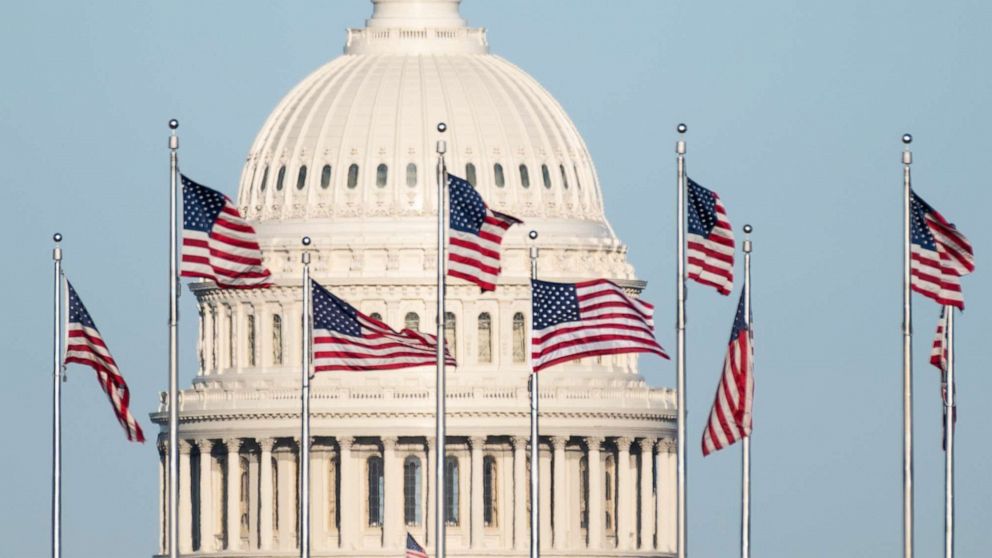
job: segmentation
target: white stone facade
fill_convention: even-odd
[[[447,336],[460,365],[447,371],[449,489],[445,503],[449,556],[525,557],[529,542],[529,412],[527,388],[530,317],[528,230],[540,231],[539,276],[553,281],[609,277],[636,294],[643,288],[604,215],[598,178],[581,136],[557,102],[530,76],[489,52],[484,29],[469,29],[458,13],[459,0],[373,0],[374,12],[365,29],[348,30],[345,54],[312,73],[280,102],[251,147],[241,180],[237,204],[256,227],[275,288],[220,291],[207,282],[191,286],[200,306],[199,374],[180,400],[180,552],[189,556],[283,557],[297,555],[301,336],[300,237],[314,238],[313,277],[367,314],[377,314],[392,326],[434,331],[436,301],[436,160],[437,122],[447,122],[448,170],[471,179],[492,207],[524,219],[504,240],[504,269],[497,291],[480,295],[477,287],[453,279],[446,290]],[[548,556],[669,556],[675,549],[674,393],[668,389],[648,387],[637,372],[637,358],[625,355],[584,359],[541,372],[541,541]],[[434,478],[434,369],[424,368],[393,372],[319,374],[312,393],[312,544],[314,556],[400,556],[407,530],[433,554]],[[165,461],[162,455],[161,552],[165,552]],[[164,427],[164,407],[152,417]]]

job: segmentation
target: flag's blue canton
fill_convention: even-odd
[[[69,296],[69,322],[78,323],[88,328],[97,329],[90,315],[78,296],[71,284],[67,281],[68,292]]]
[[[416,541],[410,533],[407,533],[406,549],[419,552],[424,552],[424,550]]]
[[[181,177],[183,189],[184,213],[184,229],[195,230],[209,233],[227,201],[223,194],[196,183],[185,176]]]
[[[926,222],[926,214],[933,211],[929,205],[914,193],[911,193],[911,241],[925,249],[929,250],[936,251],[936,242]]]
[[[575,285],[532,280],[532,289],[534,317],[534,329],[539,330],[565,322],[576,321],[581,319],[577,294]]]
[[[350,336],[361,337],[361,326],[357,319],[357,310],[331,293],[323,287],[315,282],[311,281],[312,291],[314,329],[323,329]]]
[[[730,337],[730,343],[732,343],[738,339],[741,332],[747,330],[748,328],[744,318],[745,310],[745,292],[742,290],[740,299]]]
[[[689,233],[708,237],[717,223],[716,198],[712,192],[696,183],[691,179],[687,177],[687,193],[688,197],[687,210],[687,224]]]
[[[481,197],[470,183],[461,178],[449,174],[448,179],[450,198],[450,227],[458,231],[478,235],[480,231],[487,213],[487,208]]]

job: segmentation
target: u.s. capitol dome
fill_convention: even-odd
[[[510,230],[504,242],[503,269],[496,292],[481,294],[475,285],[449,278],[446,294],[446,338],[459,363],[447,373],[446,499],[443,503],[449,556],[526,556],[529,543],[529,410],[527,386],[530,313],[528,230],[540,231],[538,276],[552,280],[610,278],[635,294],[644,287],[626,258],[626,249],[606,221],[598,176],[585,143],[562,107],[533,77],[489,51],[485,30],[468,27],[458,12],[460,0],[373,0],[373,13],[363,29],[348,29],[344,54],[316,70],[285,95],[254,139],[241,176],[236,205],[256,229],[276,286],[267,289],[221,290],[206,282],[191,285],[200,307],[199,371],[192,385],[180,393],[180,554],[192,556],[286,557],[298,554],[298,454],[300,430],[301,292],[301,236],[311,236],[313,277],[359,309],[394,326],[433,331],[436,317],[437,140],[447,141],[447,170],[472,182],[491,207],[526,221]],[[541,372],[541,534],[546,556],[669,556],[675,548],[674,396],[670,390],[648,387],[638,373],[636,356],[596,356]],[[318,374],[312,392],[311,536],[313,556],[398,556],[408,531],[434,555],[435,381],[433,367],[388,372]],[[162,480],[160,551],[165,552],[165,484]],[[163,408],[154,417],[165,430]]]

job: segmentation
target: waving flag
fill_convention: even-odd
[[[405,558],[428,558],[426,551],[417,542],[411,534],[407,532]]]
[[[397,332],[379,320],[363,314],[316,282],[312,280],[313,319],[313,363],[315,372],[348,370],[355,371],[385,370],[436,365],[437,337],[407,329]],[[456,362],[446,350],[446,364],[455,366]]]
[[[65,364],[76,363],[91,367],[96,373],[99,384],[108,397],[118,421],[124,429],[128,440],[141,442],[145,440],[142,429],[129,409],[130,398],[129,389],[95,324],[72,285],[66,280],[68,295],[68,306],[69,310]]]
[[[960,277],[974,271],[974,259],[973,250],[967,238],[962,234],[938,212],[913,192],[911,196],[911,289],[934,300],[941,305],[949,305],[964,310],[964,300],[961,288]]]
[[[664,349],[654,340],[653,325],[653,306],[646,302],[627,296],[619,286],[607,280],[595,280],[571,284],[532,280],[532,301],[533,323],[532,358],[534,373],[557,364],[590,356],[626,353],[653,353],[668,359]]]
[[[727,217],[726,210],[718,195],[687,178],[687,266],[689,278],[705,285],[712,286],[722,295],[729,295],[733,287],[734,241],[732,227]]]
[[[948,357],[947,336],[948,310],[946,306],[942,308],[934,341],[932,347],[930,363],[939,369],[941,373],[941,396],[943,413],[941,422],[942,428],[942,446],[946,451],[946,421],[948,388],[947,375]],[[955,405],[953,411],[953,422],[957,421],[957,410]]]
[[[515,218],[489,209],[473,186],[464,179],[449,175],[448,180],[450,199],[449,245],[448,256],[448,275],[466,280],[476,284],[484,291],[493,291],[500,271],[500,246],[504,235],[511,226],[523,222]]]
[[[753,371],[753,335],[745,319],[745,293],[742,291],[731,335],[722,375],[707,425],[703,435],[702,448],[704,456],[728,446],[745,437],[750,435],[754,384]]]
[[[253,288],[270,286],[271,273],[264,265],[254,229],[242,217],[231,201],[222,193],[196,183],[182,175],[184,214],[182,258],[180,270],[182,277],[199,277],[213,280],[220,288]]]

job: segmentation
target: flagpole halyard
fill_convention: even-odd
[[[61,400],[63,325],[62,320],[62,264],[61,233],[54,233],[53,238],[55,245],[53,252],[54,269],[53,280],[53,412],[52,437],[52,473],[51,546],[52,558],[60,558],[62,550],[61,543],[61,471],[62,467],[61,448]]]
[[[902,140],[905,146],[902,156],[903,170],[903,319],[902,327],[903,339],[903,520],[903,550],[904,558],[913,558],[913,531],[914,527],[913,508],[913,433],[912,404],[912,338],[911,277],[911,250],[910,246],[911,224],[910,220],[911,186],[911,173],[912,153],[909,146],[913,140],[911,134],[904,134]]]
[[[302,279],[302,331],[301,340],[302,344],[301,357],[301,408],[300,473],[299,477],[301,498],[300,513],[300,558],[309,558],[310,554],[310,413],[309,409],[311,380],[310,366],[311,358],[310,343],[311,339],[310,280],[310,266],[311,255],[308,249],[311,243],[310,237],[306,236],[302,238],[303,252],[301,258],[303,266]]]
[[[954,554],[954,424],[956,409],[956,395],[954,331],[954,306],[946,305],[945,310],[947,316],[946,325],[947,369],[945,379],[944,415],[945,451],[945,558],[953,558]]]
[[[446,554],[444,499],[444,493],[446,438],[445,410],[446,402],[445,367],[445,229],[445,190],[447,179],[447,173],[445,163],[446,141],[442,139],[437,141],[436,150],[438,156],[437,173],[437,305],[436,332],[437,341],[436,354],[436,408],[435,507],[435,558],[444,558]],[[437,132],[444,133],[447,129],[446,124],[442,122],[437,125]]]
[[[178,542],[179,538],[178,509],[179,490],[178,483],[178,299],[179,295],[178,258],[178,231],[177,227],[178,209],[177,177],[178,171],[178,139],[176,131],[179,125],[178,120],[172,118],[168,124],[171,131],[168,145],[170,152],[170,183],[169,212],[170,216],[169,233],[169,353],[168,408],[169,433],[168,450],[168,554],[170,558],[179,558]]]
[[[751,488],[751,478],[750,433],[746,431],[742,441],[742,495],[741,538],[741,558],[750,558]],[[750,270],[752,246],[750,235],[753,231],[753,227],[747,223],[743,228],[745,238],[743,243],[744,261],[744,320],[747,330],[747,335],[751,336],[751,297]],[[750,420],[750,417],[745,417],[745,420]],[[750,425],[745,424],[745,429]]]
[[[686,211],[685,207],[686,181],[685,163],[686,143],[683,137],[688,128],[683,122],[676,127],[680,137],[676,144],[677,162],[677,310],[676,326],[677,332],[676,363],[677,385],[677,558],[686,558],[687,554],[686,497],[687,479],[686,460],[686,427],[685,326],[686,322],[685,307],[685,283]]]
[[[540,558],[540,536],[539,471],[539,385],[538,374],[533,371],[533,361],[528,384],[528,389],[530,401],[530,420],[531,424],[530,443],[531,466],[530,473],[531,505],[530,522],[531,520],[530,558]],[[530,248],[531,278],[532,282],[537,279],[537,270],[539,250],[533,243]],[[528,235],[531,241],[536,241],[539,232],[531,230]],[[533,285],[531,291],[533,298]]]

